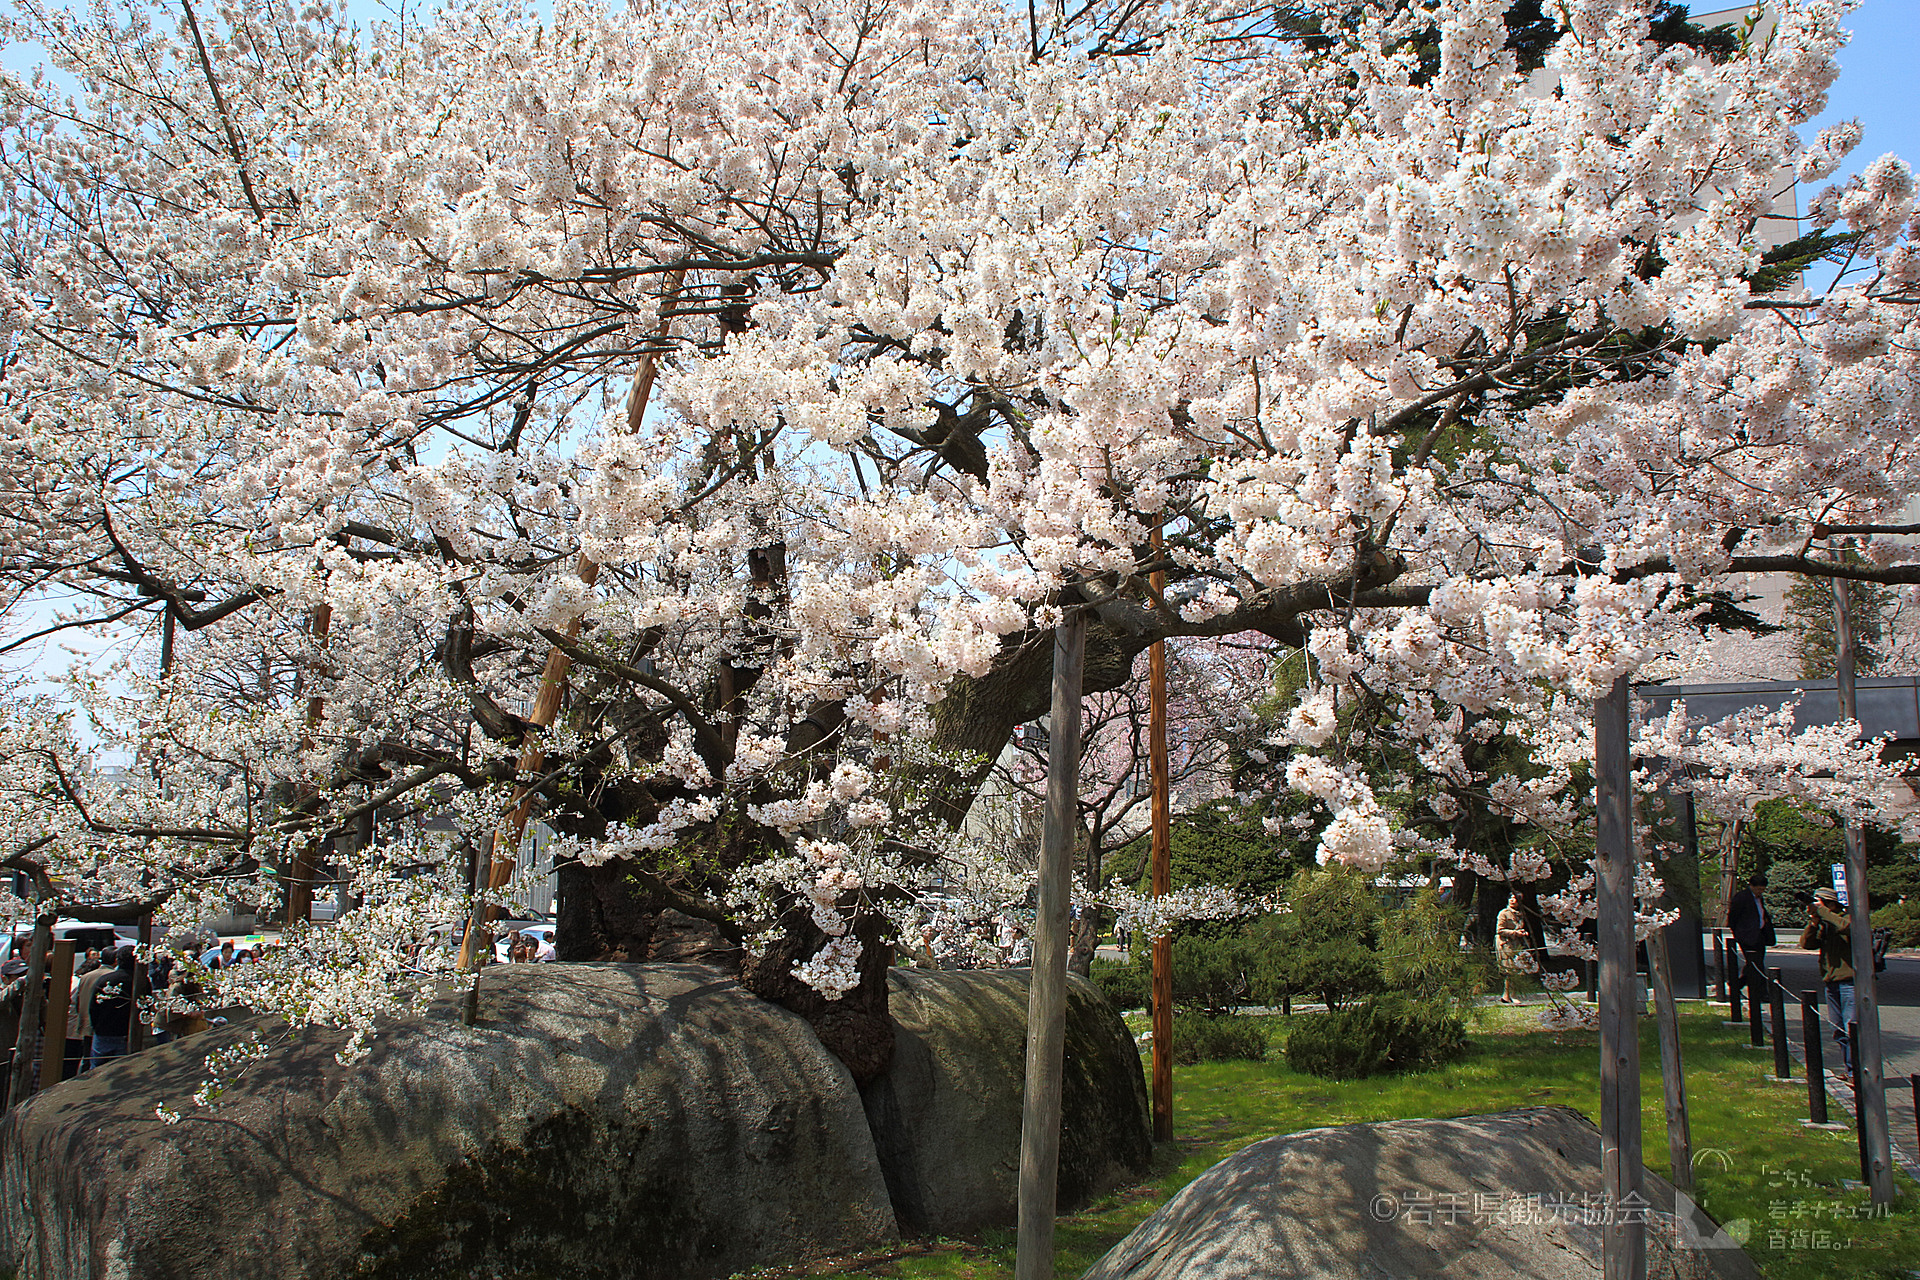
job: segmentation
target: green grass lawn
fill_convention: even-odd
[[[1078,1276],[1175,1191],[1214,1163],[1256,1139],[1314,1127],[1406,1117],[1449,1117],[1533,1105],[1569,1105],[1598,1120],[1597,1041],[1592,1032],[1551,1032],[1538,1027],[1534,1010],[1486,1010],[1469,1058],[1435,1073],[1336,1083],[1290,1071],[1276,1051],[1268,1062],[1220,1063],[1175,1069],[1175,1140],[1157,1150],[1150,1180],[1057,1221],[1055,1274],[1065,1280]],[[1696,1165],[1696,1198],[1722,1223],[1749,1222],[1748,1250],[1768,1280],[1812,1280],[1816,1277],[1913,1277],[1920,1266],[1920,1198],[1912,1181],[1899,1176],[1900,1199],[1885,1217],[1867,1217],[1867,1194],[1840,1185],[1859,1176],[1853,1133],[1812,1131],[1799,1124],[1806,1102],[1804,1079],[1787,1086],[1770,1082],[1772,1054],[1744,1047],[1744,1032],[1721,1026],[1721,1013],[1695,1004],[1685,1016],[1684,1035]],[[893,1254],[757,1274],[765,1276],[936,1277],[942,1280],[1011,1280],[1015,1262],[1011,1231],[963,1241],[918,1241]],[[1656,1032],[1650,1018],[1643,1025],[1644,1153],[1649,1167],[1665,1175],[1668,1162]],[[1285,1037],[1285,1019],[1268,1019],[1276,1043]]]

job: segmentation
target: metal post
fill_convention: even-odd
[[[1890,1134],[1886,1112],[1878,1003],[1872,953],[1872,930],[1864,833],[1857,822],[1845,824],[1846,867],[1854,976],[1854,1012],[1860,1035],[1849,1038],[1850,1056],[1860,1079],[1856,1091],[1856,1112],[1868,1165],[1865,1176],[1873,1204],[1890,1204],[1893,1196]],[[1855,653],[1848,606],[1848,589],[1845,579],[1835,578],[1832,583],[1836,629],[1836,673],[1840,717],[1857,722],[1855,690]]]
[[[1742,1008],[1741,987],[1747,976],[1742,963],[1742,955],[1737,946],[1730,944],[1725,948],[1729,975],[1728,986],[1729,1021],[1736,1024],[1742,1021]]]
[[[1776,967],[1767,971],[1771,989],[1770,1003],[1772,1032],[1774,1040],[1775,1078],[1781,1080],[1789,1080],[1791,1075],[1791,1062],[1786,1030],[1786,1019],[1784,1007],[1785,988],[1782,981],[1783,971]]]
[[[1056,629],[1051,713],[1048,744],[1048,786],[1033,945],[1019,1185],[1016,1280],[1051,1280],[1060,1132],[1068,923],[1081,739],[1081,697],[1086,615],[1076,611]]]
[[[1660,1041],[1661,1065],[1664,1090],[1671,1180],[1677,1189],[1692,1190],[1692,1155],[1689,1117],[1681,1050],[1680,1032],[1674,995],[1670,956],[1664,931],[1655,929],[1647,940],[1650,977],[1653,989]]]
[[[1847,1056],[1850,1060],[1850,1072],[1855,1104],[1855,1123],[1862,1184],[1871,1185],[1872,1165],[1866,1119],[1867,1110],[1861,1099],[1862,1069],[1862,1057],[1858,1040],[1859,1023],[1856,1019],[1848,1024],[1848,1051]]]
[[[1726,958],[1721,930],[1715,929],[1713,935],[1715,974],[1715,998],[1723,1001],[1727,999]]]
[[[1808,1082],[1808,1120],[1812,1125],[1825,1125],[1829,1123],[1823,1059],[1824,1024],[1821,1015],[1821,997],[1818,991],[1806,990],[1801,993],[1803,1024],[1803,1034]]]
[[[1920,1143],[1920,1074],[1910,1074],[1909,1080],[1914,1096],[1914,1104],[1916,1124],[1916,1140]]]
[[[1644,1201],[1638,1024],[1634,998],[1637,983],[1635,931],[1635,852],[1632,836],[1628,682],[1621,675],[1607,694],[1594,700],[1597,835],[1595,855],[1599,953],[1601,1158],[1604,1196],[1612,1210],[1603,1229],[1603,1280],[1646,1280],[1645,1213],[1624,1211]]]
[[[1749,1018],[1750,1043],[1753,1048],[1762,1048],[1765,1043],[1765,1033],[1763,1027],[1762,1001],[1764,973],[1758,963],[1744,963],[1743,973],[1747,986],[1746,998]]]
[[[1164,641],[1156,641],[1149,649],[1150,700],[1149,749],[1151,784],[1151,893],[1158,898],[1170,892],[1170,775],[1167,734],[1167,677]],[[1172,1006],[1171,935],[1152,938],[1151,1059],[1153,1136],[1156,1141],[1169,1141],[1173,1137],[1172,1094],[1173,1011]],[[1165,572],[1155,571],[1150,578],[1156,598],[1164,589]],[[1163,542],[1157,525],[1152,536],[1156,560]]]

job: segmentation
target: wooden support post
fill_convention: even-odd
[[[1170,892],[1170,774],[1167,737],[1167,683],[1164,641],[1156,641],[1150,648],[1150,708],[1149,745],[1151,780],[1151,825],[1150,886],[1152,895],[1159,898]],[[1173,1035],[1171,935],[1152,938],[1151,1049],[1153,1139],[1163,1142],[1172,1139],[1172,1069]],[[1164,572],[1156,571],[1150,577],[1156,598],[1164,589]],[[1162,544],[1160,529],[1156,527],[1152,543],[1157,557]]]
[[[287,879],[283,889],[284,923],[287,927],[311,922],[313,900],[313,883],[319,859],[321,840],[317,834],[301,844],[289,860]],[[308,697],[302,745],[303,751],[311,748],[315,731],[325,718],[325,696],[317,692]],[[330,631],[331,606],[323,602],[312,610],[309,622],[309,632],[317,648],[324,648]],[[324,673],[317,668],[312,674],[316,680]],[[311,796],[311,784],[302,784]]]
[[[48,961],[52,948],[52,932],[58,916],[49,908],[37,917],[31,943],[13,1069],[13,1077],[9,1093],[10,1105],[18,1106],[33,1093],[33,1071],[38,1038],[41,1032],[45,1001],[44,992]]]
[[[1854,1014],[1860,1034],[1849,1040],[1850,1053],[1857,1070],[1856,1109],[1867,1166],[1865,1177],[1873,1204],[1890,1204],[1894,1195],[1889,1124],[1886,1111],[1877,988],[1872,952],[1872,928],[1864,835],[1858,822],[1848,822],[1845,829],[1848,906],[1854,970]],[[1850,622],[1846,579],[1832,579],[1836,630],[1836,670],[1840,717],[1857,721],[1855,689],[1855,651]]]
[[[491,841],[491,856],[475,865],[471,913],[461,948],[460,967],[478,973],[492,946],[491,924],[496,911],[487,894],[506,886],[512,880],[521,841],[536,798],[525,778],[543,770],[546,756],[539,734],[552,724],[560,705],[572,659],[557,646],[549,651],[532,711],[527,718],[531,727],[515,772],[520,779],[508,811]],[[641,356],[626,405],[628,429],[637,433],[642,424],[657,374],[656,354],[650,349]],[[672,320],[664,315],[684,284],[685,268],[670,274],[661,298],[662,319],[656,334],[656,346],[666,340]],[[588,590],[596,583],[600,565],[583,552],[576,562],[576,576]],[[582,620],[576,616],[562,629],[569,644],[578,638]],[[468,998],[469,1013],[477,1006],[477,985]]]
[[[1018,1195],[1016,1280],[1051,1280],[1060,1133],[1068,921],[1081,743],[1081,692],[1087,622],[1084,614],[1075,612],[1056,629],[1048,745],[1048,784],[1034,931]]]
[[[1656,928],[1647,940],[1650,978],[1653,988],[1659,1035],[1670,1163],[1670,1181],[1681,1190],[1692,1190],[1690,1122],[1683,1066],[1677,1008],[1673,991],[1671,966],[1664,931]]]
[[[46,1088],[64,1079],[66,1048],[75,953],[75,942],[68,939],[54,941],[47,985],[48,1002],[46,1008],[44,1046],[41,1071],[41,1087]],[[90,1051],[90,1046],[83,1046],[83,1056]]]
[[[1594,700],[1595,770],[1597,783],[1596,880],[1599,954],[1601,1159],[1604,1194],[1610,1212],[1603,1230],[1603,1280],[1646,1280],[1646,1266],[1637,991],[1636,942],[1635,851],[1633,843],[1628,681],[1621,675],[1607,694]]]
[[[463,940],[461,960],[462,968],[478,971],[492,945],[491,925],[496,908],[486,895],[506,886],[512,879],[522,838],[535,801],[532,785],[523,779],[544,769],[546,754],[536,735],[552,725],[562,701],[572,659],[556,646],[547,656],[534,706],[527,719],[531,727],[515,770],[523,780],[515,788],[513,801],[493,839],[491,857],[479,865],[485,870],[484,883],[476,883],[470,920]],[[576,563],[576,573],[583,586],[591,588],[597,580],[599,564],[583,553]],[[568,622],[563,632],[570,643],[578,637],[582,619],[575,617]]]

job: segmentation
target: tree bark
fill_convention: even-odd
[[[1016,1274],[1019,1280],[1049,1280],[1052,1275],[1064,1062],[1066,950],[1075,819],[1078,805],[1084,615],[1073,616],[1057,632],[1053,659],[1047,803],[1034,929],[1019,1175]]]
[[[1864,834],[1858,821],[1845,824],[1846,876],[1854,980],[1855,1038],[1850,1047],[1858,1084],[1857,1115],[1865,1150],[1871,1202],[1878,1205],[1889,1204],[1893,1197],[1892,1160],[1885,1094],[1877,988],[1872,955],[1872,924]],[[1848,608],[1848,590],[1845,579],[1835,578],[1832,584],[1835,617],[1837,688],[1840,716],[1856,720],[1854,642]]]
[[[1677,1189],[1692,1191],[1692,1148],[1679,1025],[1664,931],[1657,928],[1649,934],[1647,941],[1649,971],[1654,990],[1659,1033],[1669,1148],[1670,1180]]]
[[[1602,1230],[1604,1280],[1646,1280],[1646,1226],[1643,1180],[1638,1023],[1635,958],[1635,850],[1633,845],[1628,683],[1621,675],[1607,694],[1594,700],[1594,756],[1597,785],[1596,878],[1600,963],[1600,1095],[1603,1193],[1611,1213]]]
[[[1090,974],[1091,961],[1095,956],[1098,944],[1099,918],[1097,909],[1089,908],[1070,921],[1068,967],[1070,971],[1084,977]]]

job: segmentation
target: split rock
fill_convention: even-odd
[[[898,1235],[852,1078],[800,1018],[747,993],[721,972],[696,965],[506,965],[483,972],[475,1026],[462,1025],[457,998],[381,1030],[366,1057],[345,1067],[334,1059],[346,1036],[317,1027],[269,1035],[274,1051],[247,1069],[209,1111],[191,1105],[209,1053],[245,1040],[249,1028],[220,1029],[162,1046],[41,1094],[0,1120],[0,1271],[16,1267],[20,1280],[346,1280],[551,1276],[637,1280],[723,1276],[751,1266],[876,1247]],[[185,1117],[168,1125],[155,1112],[164,1101]]]
[[[894,969],[891,975],[888,1006],[895,1025],[895,1054],[889,1070],[863,1089],[864,1102],[897,1217],[905,1230],[929,1234],[963,1234],[1015,1222],[1030,976],[1029,969],[941,971]],[[1102,1192],[1144,1174],[1152,1157],[1147,1098],[1138,1050],[1117,1013],[1085,978],[1069,975],[1057,1205],[1062,1213],[1080,1207]]]

